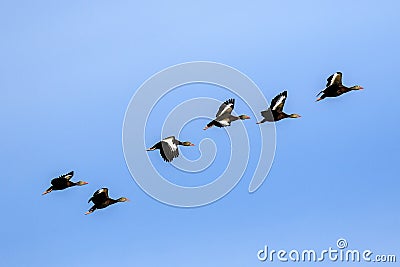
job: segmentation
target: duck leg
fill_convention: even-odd
[[[206,125],[207,126],[203,128],[203,130],[207,130],[207,129],[212,127],[217,124],[214,124],[217,122],[214,120],[212,121]]]
[[[89,209],[90,210],[86,212],[85,215],[87,215],[95,211],[96,210],[96,206],[95,205],[93,206]]]
[[[150,148],[146,149],[146,151],[153,151],[157,149],[161,149],[162,147],[161,142],[159,142],[157,143]]]
[[[44,195],[50,193],[52,190],[53,192],[53,187],[52,186],[50,187],[44,192],[41,194]]]
[[[261,124],[267,121],[268,120],[264,118],[264,119],[259,122],[255,123],[257,124]]]

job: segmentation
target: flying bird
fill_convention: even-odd
[[[187,146],[195,146],[195,145],[188,141],[182,142],[176,139],[174,135],[169,137],[165,138],[151,147],[151,148],[147,149],[147,151],[153,151],[159,149],[162,157],[166,162],[170,162],[175,158],[179,156],[179,154],[178,145]]]
[[[256,123],[259,124],[266,122],[266,121],[271,122],[278,121],[287,118],[297,118],[302,117],[298,114],[286,114],[283,110],[284,105],[287,97],[287,91],[284,91],[275,97],[271,102],[271,103],[270,107],[266,110],[261,112],[262,117],[264,118],[259,122]]]
[[[206,130],[209,128],[213,126],[222,127],[230,126],[232,122],[240,119],[241,120],[250,119],[250,117],[246,115],[235,116],[231,115],[232,112],[234,108],[235,99],[230,99],[226,101],[219,107],[218,113],[217,111],[216,116],[216,118],[206,125],[206,127],[202,130]]]
[[[124,197],[121,197],[117,199],[113,199],[109,197],[108,192],[108,188],[100,188],[102,189],[97,190],[89,200],[88,203],[91,201],[95,204],[85,213],[85,215],[89,214],[93,212],[97,209],[102,209],[119,202],[124,202],[129,201],[129,199]]]
[[[315,101],[319,101],[327,97],[336,97],[348,92],[355,90],[359,90],[364,89],[362,86],[356,85],[351,87],[347,87],[342,84],[342,73],[340,72],[336,72],[336,73],[327,78],[327,81],[326,88],[319,93],[317,94],[317,98],[320,94],[321,96]]]
[[[68,173],[60,176],[57,178],[52,179],[51,182],[52,186],[50,187],[44,192],[41,194],[43,195],[47,194],[54,190],[61,190],[65,189],[69,187],[76,186],[80,186],[88,184],[88,183],[84,181],[72,182],[69,180],[73,177],[74,173],[73,171],[72,171]]]

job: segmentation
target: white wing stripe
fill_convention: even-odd
[[[232,104],[231,103],[225,106],[225,108],[217,115],[219,116],[225,113],[228,109],[232,107]]]
[[[338,73],[335,73],[332,78],[329,85],[330,87],[334,82],[335,80],[338,75]]]
[[[273,110],[275,110],[282,102],[285,98],[286,97],[282,95],[278,100],[272,109]]]
[[[96,191],[96,194],[99,194],[106,191],[105,189],[100,189]]]
[[[173,139],[171,138],[167,139],[162,141],[166,142],[172,151],[176,151],[177,150],[177,146],[173,143]]]

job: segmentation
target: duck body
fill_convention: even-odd
[[[297,118],[301,117],[300,115],[296,114],[288,114],[282,111],[287,97],[287,91],[285,91],[274,97],[274,98],[271,102],[270,107],[266,110],[262,111],[261,114],[264,118],[259,122],[257,122],[257,124],[261,124],[265,122],[274,122],[287,118]]]
[[[342,73],[340,72],[336,72],[336,73],[327,78],[327,81],[326,88],[321,91],[317,96],[322,95],[315,101],[319,101],[322,100],[327,97],[337,97],[348,92],[355,90],[360,90],[364,88],[362,86],[356,85],[351,87],[347,87],[342,84]]]
[[[179,145],[184,146],[196,146],[190,142],[186,141],[187,142],[182,142],[176,139],[175,136],[170,136],[165,138],[148,149],[146,150],[149,151],[160,150],[160,154],[164,160],[164,161],[169,162],[170,162],[175,158],[179,156],[179,151],[178,147]]]
[[[230,114],[223,114],[209,123],[208,123],[206,127],[209,128],[213,126],[219,127],[220,128],[228,126],[230,126],[233,121],[239,120],[239,118],[238,116],[234,116]]]
[[[66,189],[67,188],[75,186],[79,186],[84,185],[89,183],[83,181],[73,182],[69,180],[73,177],[74,173],[73,171],[72,171],[68,173],[60,176],[51,180],[51,187],[50,187],[42,194],[44,195],[51,192],[51,191],[62,190]]]
[[[128,198],[122,197],[117,199],[113,199],[109,197],[108,192],[108,188],[102,188],[98,190],[97,190],[89,200],[88,203],[92,201],[94,205],[84,214],[89,214],[93,212],[97,209],[103,209],[113,204],[120,202],[125,202],[130,200]]]
[[[290,116],[289,114],[282,112],[272,111],[273,119],[272,121],[279,121],[286,118],[289,118]]]
[[[230,126],[232,122],[240,119],[241,120],[250,119],[250,117],[246,115],[235,116],[230,113],[233,111],[234,107],[235,100],[233,99],[228,99],[220,106],[218,111],[215,116],[216,116],[216,118],[206,125],[206,127],[202,130],[206,130],[211,127],[215,126],[220,128]]]

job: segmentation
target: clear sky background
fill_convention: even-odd
[[[395,254],[400,261],[400,234],[398,158],[400,129],[398,125],[398,74],[400,55],[398,1],[255,1],[251,3],[228,1],[203,1],[196,3],[145,1],[0,1],[0,114],[1,181],[0,266],[192,266],[264,266],[272,264],[259,262],[255,253],[266,245],[273,249],[325,249],[336,246],[336,239],[344,237],[352,249],[369,249],[378,254]],[[247,75],[258,85],[269,100],[284,89],[289,91],[285,111],[302,115],[301,119],[290,119],[277,123],[277,148],[273,166],[266,181],[256,193],[250,195],[247,190],[252,174],[247,172],[233,192],[214,204],[194,209],[175,208],[159,203],[144,193],[132,179],[124,161],[121,140],[123,117],[130,99],[139,86],[153,74],[171,65],[194,60],[210,60],[233,66]],[[360,84],[366,89],[316,103],[315,96],[325,85],[327,76],[342,70],[344,85]],[[83,215],[91,206],[87,201],[96,189],[108,186],[111,197],[126,196],[133,201],[115,205],[87,216]],[[85,180],[89,185],[41,196],[53,177],[75,170],[74,181]],[[206,121],[199,120],[183,130],[184,135],[196,144],[204,137],[226,138],[223,130],[211,129],[206,134],[201,130]],[[193,85],[192,90],[208,92],[221,101],[231,97],[228,93],[210,86]],[[201,154],[196,148],[182,152],[193,160]],[[182,90],[175,98],[175,105],[189,98]],[[154,154],[152,158],[156,167],[167,166]],[[321,263],[289,263],[294,266],[317,266]],[[225,166],[227,159],[223,156],[216,161],[217,166]],[[257,120],[245,121],[250,133]],[[220,171],[214,167],[206,178]],[[259,140],[251,139],[252,145],[257,147]],[[236,108],[246,109],[239,100]],[[351,265],[364,267],[365,263],[355,263]],[[164,106],[169,112],[173,103]],[[349,266],[338,262],[333,266]],[[149,144],[158,141],[149,137]]]

